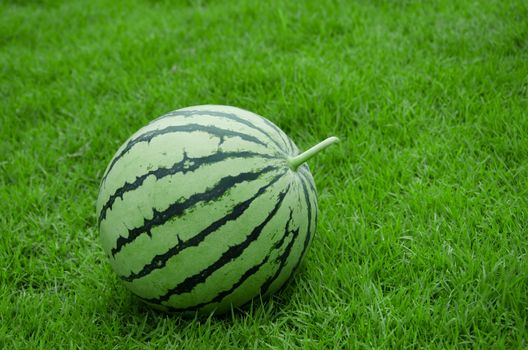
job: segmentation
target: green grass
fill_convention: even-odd
[[[0,349],[69,348],[119,349],[144,348],[234,349],[459,347],[464,348],[528,348],[528,139],[528,6],[525,1],[272,1],[263,2],[217,1],[158,2],[68,1],[6,1],[0,5]],[[111,272],[98,241],[94,203],[102,173],[118,146],[147,121],[179,107],[206,103],[229,104],[251,110],[274,121],[304,149],[333,134],[343,141],[309,161],[319,190],[320,215],[318,233],[298,274],[279,295],[248,310],[221,318],[191,320],[150,311],[124,289]]]

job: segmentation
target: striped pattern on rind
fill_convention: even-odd
[[[187,133],[194,132],[203,132],[219,138],[221,144],[223,143],[226,137],[238,137],[246,141],[252,142],[256,144],[265,145],[261,140],[254,136],[231,130],[219,128],[211,125],[188,124],[184,125],[178,125],[170,126],[160,129],[145,132],[145,133],[127,142],[126,146],[113,158],[103,178],[103,182],[114,166],[124,155],[132,150],[136,144],[145,142],[150,143],[152,139],[159,136],[171,133],[183,132]]]
[[[190,117],[198,115],[201,116],[208,116],[216,118],[224,118],[230,120],[236,121],[236,122],[247,126],[260,132],[264,136],[266,140],[272,142],[278,150],[283,150],[287,148],[289,152],[294,152],[294,147],[289,138],[290,142],[284,142],[284,134],[274,125],[262,117],[262,121],[272,128],[275,132],[274,137],[267,131],[251,122],[233,113],[229,113],[217,111],[205,110],[180,110],[168,113],[152,122],[155,122],[166,118],[177,117]],[[282,140],[282,145],[278,140]]]
[[[198,203],[203,202],[214,201],[227,192],[234,186],[240,183],[254,180],[263,174],[278,169],[272,166],[268,166],[257,172],[246,172],[233,176],[229,175],[220,179],[217,183],[208,188],[203,192],[196,193],[182,201],[178,201],[171,204],[168,208],[161,210],[153,209],[153,217],[149,219],[145,219],[142,226],[129,229],[127,237],[119,237],[114,248],[111,251],[113,257],[125,246],[133,242],[139,235],[144,234],[151,235],[151,229],[156,226],[161,226],[169,220],[175,217],[183,215],[185,211],[194,206]]]
[[[136,179],[132,182],[126,182],[113,193],[103,206],[100,212],[98,222],[102,221],[106,216],[106,212],[113,207],[112,206],[116,199],[121,198],[122,200],[125,193],[139,188],[149,176],[153,176],[158,180],[164,177],[173,175],[180,172],[184,174],[188,172],[192,172],[196,170],[200,167],[206,165],[216,162],[220,162],[230,158],[239,158],[258,157],[263,159],[263,161],[277,158],[277,156],[270,155],[247,151],[242,151],[240,152],[218,152],[204,157],[190,158],[184,151],[183,155],[183,159],[177,162],[170,167],[161,167],[136,177]]]
[[[129,289],[147,302],[171,311],[194,312],[226,311],[233,306],[240,306],[259,294],[270,294],[279,289],[297,268],[311,241],[316,228],[317,210],[315,187],[307,166],[302,165],[296,173],[288,168],[287,157],[296,155],[298,150],[291,140],[271,122],[250,112],[226,106],[196,106],[170,113],[154,121],[134,135],[121,147],[105,172],[97,205],[102,242],[112,266]]]
[[[271,221],[279,209],[290,187],[280,193],[278,197],[277,202],[273,208],[268,214],[265,219],[252,229],[242,242],[232,246],[229,246],[215,262],[196,273],[188,277],[183,281],[159,297],[152,299],[147,299],[147,301],[157,303],[166,302],[174,295],[191,292],[197,285],[206,281],[208,277],[233,260],[239,257],[248,246],[259,238],[268,222]]]
[[[234,206],[230,213],[213,222],[201,231],[188,240],[185,241],[179,240],[176,245],[170,247],[167,251],[162,254],[155,255],[150,263],[146,264],[141,271],[125,276],[120,276],[123,280],[130,282],[138,278],[144,277],[156,269],[160,269],[166,266],[168,260],[180,252],[184,249],[192,246],[196,246],[200,243],[210,234],[216,231],[228,222],[238,219],[249,207],[252,203],[270,187],[274,185],[284,174],[279,174],[268,183],[260,188],[258,190],[252,197]]]

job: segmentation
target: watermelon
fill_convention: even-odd
[[[317,223],[317,201],[314,181],[305,160],[338,139],[333,137],[301,154],[290,138],[274,124],[261,116],[236,107],[213,105],[204,105],[179,109],[154,120],[129,138],[119,149],[110,162],[103,176],[97,201],[97,213],[101,242],[112,268],[128,289],[148,304],[162,310],[186,313],[222,313],[245,304],[257,296],[267,296],[280,289],[298,267],[313,238]]]

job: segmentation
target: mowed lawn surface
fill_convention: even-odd
[[[1,1],[0,7],[0,349],[81,348],[105,349],[154,348],[225,349],[463,347],[527,348],[528,344],[528,141],[528,6],[525,1],[290,1],[270,1],[194,1],[184,2],[132,1],[124,3],[109,1]],[[251,110],[277,123],[303,150],[330,135],[340,136],[342,142],[309,161],[319,192],[320,212],[317,235],[296,277],[275,298],[223,318],[189,319],[152,312],[126,291],[111,271],[97,238],[95,202],[102,173],[118,147],[134,132],[155,117],[175,109],[196,104],[228,104]]]

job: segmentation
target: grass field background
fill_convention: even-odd
[[[2,1],[0,9],[0,349],[83,348],[105,349],[158,348],[222,349],[463,347],[528,348],[528,212],[528,4],[524,1],[231,1],[117,1]],[[330,135],[339,136],[343,141],[309,162],[319,191],[320,215],[318,233],[298,274],[286,288],[274,298],[227,317],[193,321],[148,310],[119,284],[99,246],[94,205],[102,173],[118,146],[149,120],[180,107],[206,103],[236,105],[267,117],[281,127],[303,150]]]

